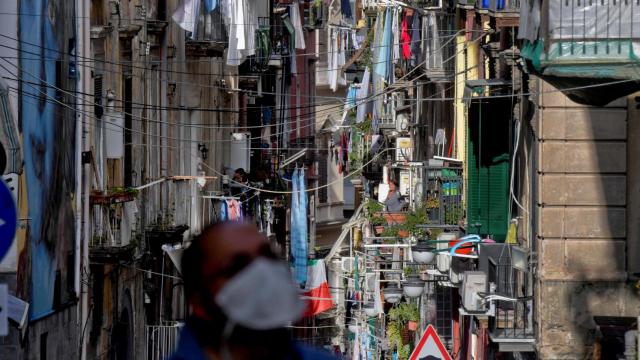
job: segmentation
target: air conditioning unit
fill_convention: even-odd
[[[124,157],[124,113],[108,109],[104,117],[105,129],[105,157],[108,159],[120,159]]]
[[[231,137],[229,167],[233,169],[243,168],[246,172],[250,172],[250,153],[251,137],[250,133],[233,133]]]
[[[439,252],[436,256],[436,266],[439,272],[443,274],[448,274],[451,267],[451,262],[452,258],[448,255],[443,253],[444,252]],[[437,238],[437,240],[455,240],[460,236],[456,233],[441,233]],[[441,243],[437,243],[437,249],[441,250],[449,248],[448,243],[445,242]]]
[[[341,260],[341,268],[343,272],[350,273],[354,271],[355,269],[355,264],[356,262],[355,257],[343,257]],[[363,273],[365,266],[364,259],[362,258],[358,258],[358,270]]]
[[[480,293],[486,294],[487,290],[487,277],[486,273],[478,271],[467,271],[462,274],[461,298],[464,309],[470,312],[484,312],[486,309],[485,304],[482,303],[482,299],[479,294]]]

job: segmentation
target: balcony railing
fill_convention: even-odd
[[[186,48],[193,54],[197,54],[205,56],[210,56],[213,51],[222,52],[228,43],[228,37],[222,16],[218,8],[212,12],[206,12],[205,7],[202,6],[197,25],[193,33],[186,32]]]
[[[425,53],[430,55],[425,57],[425,66],[427,74],[432,81],[453,81],[453,75],[455,71],[455,42],[450,39],[449,34],[455,33],[455,14],[441,11],[427,13],[425,19],[427,22],[425,40],[424,38],[425,49]]]
[[[183,327],[178,324],[173,325],[164,325],[146,326],[146,360],[163,360],[168,358],[172,355],[176,348],[180,329]]]
[[[549,47],[548,56],[555,57],[567,57],[589,62],[597,61],[604,58],[609,59],[629,60],[636,55],[640,46],[640,4],[636,1],[606,0],[576,1],[563,1],[547,1],[543,7],[543,17],[547,17],[546,41]]]
[[[559,0],[542,2],[539,9],[541,15],[539,20],[529,14],[538,10],[522,2],[520,21],[521,37],[529,41],[523,42],[520,54],[531,65],[530,69],[557,88],[569,88],[621,80],[640,80],[638,53],[640,49],[640,6],[639,1],[613,0],[593,0],[577,1]],[[566,90],[565,94],[575,101],[585,104],[602,106],[617,98],[631,94],[640,88],[638,84],[632,81],[593,88]]]

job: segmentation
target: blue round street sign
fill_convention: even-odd
[[[14,239],[17,227],[17,214],[16,205],[11,192],[4,180],[1,180],[0,187],[0,261],[2,260],[8,251]]]

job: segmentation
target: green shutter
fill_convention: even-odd
[[[505,241],[509,221],[508,217],[509,199],[509,171],[511,104],[509,99],[493,99],[472,102],[469,109],[468,126],[467,165],[468,184],[467,191],[467,205],[468,233],[478,233],[483,236],[490,235],[497,241]]]

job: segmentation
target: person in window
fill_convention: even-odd
[[[400,197],[399,191],[398,191],[396,182],[390,179],[388,183],[389,187],[389,191],[387,197],[385,201],[386,211],[389,212],[399,212],[403,210],[404,204]]]
[[[190,308],[190,313],[181,332],[177,349],[170,360],[315,360],[330,360],[335,358],[325,352],[304,346],[293,340],[287,326],[301,318],[306,306],[300,297],[289,270],[274,254],[267,239],[252,224],[225,222],[210,225],[185,249],[181,263],[185,295]]]
[[[248,175],[243,168],[237,168],[234,172],[233,180],[230,185],[231,193],[234,197],[244,193],[250,189],[245,185],[249,185],[248,180]]]

